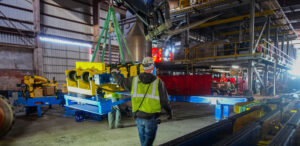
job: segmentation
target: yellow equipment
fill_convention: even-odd
[[[40,76],[35,75],[33,76],[24,76],[24,83],[25,87],[23,89],[22,87],[23,93],[27,92],[29,93],[29,97],[33,98],[37,97],[41,97],[44,96],[44,89],[42,88],[53,87],[53,93],[54,93],[58,86],[58,83],[54,80],[49,81],[47,78]]]
[[[104,63],[82,62],[76,62],[76,67],[75,69],[67,70],[65,72],[67,84],[67,88],[68,92],[76,93],[90,96],[94,96],[97,94],[97,90],[101,90],[101,91],[106,93],[109,94],[120,91],[121,91],[125,90],[123,89],[113,82],[113,79],[110,73],[111,69],[110,65],[105,67]],[[141,64],[129,64],[125,65],[117,65],[117,67],[120,72],[125,78],[129,77],[133,77],[137,75],[141,72],[143,72],[143,70]]]

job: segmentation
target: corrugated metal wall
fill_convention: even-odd
[[[92,8],[88,6],[81,4],[71,0],[58,1],[56,0],[43,0],[41,3],[41,31],[44,36],[59,39],[75,39],[72,41],[81,41],[92,44],[93,37],[92,16]],[[78,61],[86,62],[89,61],[89,55],[88,53],[90,48],[66,44],[61,44],[50,42],[45,42],[41,41],[41,46],[43,49],[43,66],[44,76],[50,79],[54,78],[60,83],[65,83],[65,70],[75,68],[75,62]]]
[[[0,59],[1,57],[0,66],[0,90],[16,90],[18,89],[16,85],[21,83],[24,75],[28,75],[32,74],[33,70],[33,50],[27,47],[33,44],[33,37],[28,36],[24,37],[18,33],[15,29],[16,28],[21,31],[25,31],[29,32],[33,30],[33,17],[31,0],[26,1],[24,0],[2,0],[0,3]],[[6,19],[8,17],[10,21]]]
[[[40,0],[41,10],[40,8],[41,16],[41,31],[40,35],[44,37],[49,37],[53,38],[92,44],[94,40],[93,35],[94,32],[93,23],[92,0]],[[6,15],[4,16],[0,14],[0,43],[7,44],[32,46],[34,41],[33,22],[33,11],[32,0],[0,0],[0,11]],[[65,76],[64,74],[65,70],[75,68],[75,61],[89,61],[90,54],[89,53],[91,48],[79,46],[54,43],[42,41],[40,40],[41,47],[43,50],[43,75],[51,80],[54,76],[59,83],[65,83]],[[118,49],[115,37],[112,41],[112,62],[114,63],[119,62],[119,49]],[[26,70],[33,70],[33,51],[28,51],[28,48],[25,52],[21,50],[17,53],[25,54],[27,63],[32,65]],[[100,27],[99,31],[101,32],[107,13],[104,9],[99,9],[99,21]],[[13,51],[8,49],[0,54],[4,56]],[[108,63],[108,47],[105,54],[105,62]],[[21,61],[15,63],[21,66],[26,66],[25,62]],[[25,39],[15,28],[16,27],[26,35]],[[1,61],[1,69],[9,69],[9,66],[3,66]],[[11,20],[6,20],[5,16],[10,19]],[[102,52],[101,47],[98,53]],[[10,32],[6,32],[8,28]]]
[[[50,79],[54,78],[55,77],[58,82],[63,83],[65,82],[65,70],[75,68],[75,62],[78,61],[87,62],[89,61],[89,57],[88,52],[89,52],[89,48],[69,45],[56,44],[52,43],[42,43],[43,52],[44,70],[43,68],[44,74],[44,76]]]

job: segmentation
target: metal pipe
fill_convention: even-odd
[[[281,56],[283,56],[282,59],[284,59],[284,55],[283,57],[284,51],[284,44],[285,34],[283,34],[281,42]]]
[[[289,42],[291,41],[287,40],[287,45],[286,49],[287,47],[286,51],[288,51],[286,53],[288,57],[289,55]]]
[[[267,95],[267,91],[268,81],[268,64],[265,64],[264,73],[264,83],[265,87],[264,85],[264,90],[263,95]]]
[[[195,27],[200,25],[206,22],[219,16],[221,15],[219,14],[211,17],[209,17],[204,19],[193,23],[192,24],[188,24],[188,25],[183,27],[176,30],[171,30],[167,31],[167,35],[174,35],[182,32]]]
[[[249,96],[252,96],[253,94],[252,88],[253,84],[253,67],[252,63],[253,61],[252,60],[248,60],[248,84]]]
[[[267,25],[266,35],[266,39],[269,43],[270,39],[270,17],[267,17],[267,23],[266,21]],[[269,45],[268,42],[266,47],[269,49]]]
[[[254,71],[262,86],[265,87],[264,83],[260,76],[259,72],[257,71],[256,67],[253,67]]]
[[[252,53],[254,49],[254,29],[255,13],[255,0],[251,0],[250,5],[250,20],[249,31],[250,29],[249,34],[249,36],[251,41],[250,44],[251,48],[250,49],[250,53]],[[249,84],[251,88],[251,92],[252,91],[252,81],[250,81],[251,84]],[[252,62],[251,63],[252,65]]]
[[[169,40],[172,36],[173,35],[170,35],[165,39],[163,47],[164,46],[165,48]],[[175,30],[179,28],[184,22],[185,21],[181,21],[176,27]]]
[[[278,28],[276,28],[275,31],[275,38],[274,42],[276,47],[278,48],[279,44],[278,43]]]
[[[252,17],[248,14],[246,15],[238,16],[224,19],[220,20],[218,20],[210,22],[205,23],[200,25],[194,28],[196,29],[212,26],[222,24],[238,21],[244,20],[246,18]],[[272,10],[266,10],[268,11],[258,12],[253,15],[254,17],[252,18],[256,17],[259,17],[267,15],[270,15],[274,13],[274,11]],[[251,18],[250,19],[251,21]]]
[[[256,49],[259,43],[265,28],[268,22],[269,21],[265,22],[265,23],[261,31],[259,36],[253,49],[252,53],[255,53],[255,49]],[[251,39],[251,41],[252,41],[252,40]]]
[[[273,56],[275,57],[274,67],[272,68],[274,69],[273,74],[273,96],[277,95],[276,94],[276,79],[277,65],[277,56]]]

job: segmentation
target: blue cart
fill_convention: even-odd
[[[51,96],[41,97],[31,98],[27,97],[27,98],[20,96],[15,100],[15,104],[17,104],[24,105],[26,109],[26,113],[28,113],[30,107],[36,107],[37,109],[37,113],[39,117],[42,116],[42,112],[41,107],[44,106],[48,106],[55,105],[60,104],[58,105],[63,105],[64,100],[62,99],[63,95],[61,94],[56,95],[58,96]]]
[[[222,119],[222,118],[225,119],[229,117],[230,113],[229,106],[232,106],[236,104],[236,103],[249,101],[253,99],[252,97],[240,97],[222,96],[176,96],[170,95],[169,98],[170,101],[185,102],[198,103],[202,103],[215,105],[215,119],[218,121]]]
[[[65,107],[87,112],[90,113],[98,115],[103,115],[107,114],[112,111],[111,107],[117,105],[124,103],[131,100],[131,98],[128,98],[120,100],[116,102],[112,102],[111,99],[99,98],[99,99],[95,97],[86,98],[78,97],[74,95],[66,95],[64,96],[65,100]]]

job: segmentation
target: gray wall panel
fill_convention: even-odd
[[[0,6],[0,10],[4,13],[6,17],[10,18],[19,19],[17,20],[31,21],[32,23],[33,19],[33,13],[31,12],[26,11],[17,9],[4,6]],[[20,6],[18,7],[22,7],[24,6]],[[19,0],[21,1],[23,0]],[[1,3],[3,3],[2,1]],[[30,9],[32,9],[31,7]],[[0,16],[2,16],[1,14]]]

